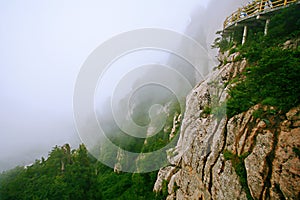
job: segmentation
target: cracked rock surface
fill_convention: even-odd
[[[194,88],[187,97],[186,110],[183,116],[179,139],[176,147],[170,150],[172,156],[168,158],[172,166],[161,169],[154,188],[156,192],[162,190],[162,180],[168,181],[168,200],[175,199],[201,199],[205,200],[212,199],[246,199],[250,197],[254,199],[300,199],[300,161],[297,152],[300,148],[300,106],[294,108],[287,113],[282,113],[275,116],[265,116],[265,118],[256,118],[251,114],[258,109],[267,109],[263,106],[257,105],[245,112],[228,119],[223,115],[215,116],[214,112],[228,97],[228,90],[232,85],[229,81],[240,75],[248,63],[244,60],[235,62],[234,59],[226,59],[226,55],[221,55],[220,58],[232,61],[220,66],[205,80]],[[237,57],[237,53],[228,57]],[[212,112],[206,112],[209,106]]]

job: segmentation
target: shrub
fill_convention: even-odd
[[[234,155],[231,151],[225,150],[223,153],[223,155],[225,159],[225,160],[229,160],[233,159]]]
[[[300,46],[294,50],[289,49],[285,50],[279,47],[279,46],[288,39],[295,38],[299,38],[300,34],[300,18],[299,5],[292,5],[287,8],[277,12],[270,20],[268,35],[264,36],[261,27],[249,30],[246,43],[240,48],[241,56],[246,58],[252,67],[247,69],[245,75],[246,78],[229,91],[231,97],[227,103],[227,113],[229,117],[247,110],[254,105],[258,103],[275,107],[279,110],[286,111],[300,103],[300,76]]]
[[[257,62],[257,65],[248,69],[249,70],[246,74],[246,79],[239,83],[229,91],[231,97],[227,103],[227,113],[230,117],[247,110],[252,106],[258,103],[277,107],[279,110],[286,111],[300,103],[300,80],[299,76],[300,72],[300,51],[284,50],[278,47],[271,47],[264,50]]]
[[[214,116],[219,120],[221,120],[226,114],[226,102],[221,102],[223,103],[219,103],[221,104],[217,106],[212,109],[212,111],[211,111]]]
[[[296,37],[300,36],[300,14],[299,10],[300,6],[298,5],[292,5],[287,8],[288,9],[283,9],[275,14],[275,16],[271,18],[269,26],[268,35],[269,35],[267,38],[268,42],[276,43],[277,44],[281,42],[283,42],[287,39],[292,37]]]
[[[211,108],[210,106],[206,105],[203,110],[203,114],[207,114],[207,115],[211,114],[212,109]]]

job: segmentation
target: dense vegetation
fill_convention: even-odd
[[[112,169],[104,165],[91,156],[84,145],[80,145],[78,149],[71,150],[70,146],[67,144],[61,147],[55,146],[49,154],[47,159],[36,160],[32,165],[24,167],[19,166],[6,172],[0,173],[0,200],[57,200],[70,200],[109,199],[128,200],[132,199],[136,200],[161,199],[165,199],[167,192],[153,193],[153,187],[157,177],[157,171],[146,173],[125,173],[121,172],[117,173]],[[169,111],[166,123],[164,129],[154,136],[147,138],[147,144],[139,138],[130,137],[125,134],[117,133],[115,137],[111,139],[118,145],[123,148],[133,152],[150,152],[158,149],[173,141],[169,137],[172,128],[174,115],[177,116],[180,111],[178,103],[169,103]],[[115,152],[110,152],[108,148],[104,153],[107,156],[111,156],[116,157]],[[152,158],[154,164],[156,158]]]
[[[157,172],[141,174],[121,173],[116,173],[110,168],[98,162],[92,157],[88,153],[84,145],[80,145],[78,149],[71,151],[69,145],[65,145],[61,147],[56,146],[50,153],[47,160],[44,159],[38,160],[33,164],[27,167],[17,167],[11,170],[4,172],[0,175],[0,200],[9,200],[16,199],[21,200],[25,199],[36,200],[41,199],[58,200],[69,199],[73,200],[104,199],[163,199],[162,194],[157,194],[152,192],[154,183],[156,179]]]
[[[241,39],[237,33],[235,38],[234,36],[232,41],[223,42],[219,42],[220,47],[226,50],[230,47],[230,53],[238,51],[242,54],[238,59],[245,58],[249,61],[249,66],[241,77],[239,82],[229,92],[231,97],[227,103],[227,113],[229,117],[247,110],[251,107],[259,103],[275,107],[277,111],[285,112],[300,103],[300,49],[298,44],[293,48],[284,48],[283,43],[288,40],[295,41],[300,40],[300,18],[299,5],[293,5],[279,12],[271,18],[267,37],[263,35],[263,27],[252,27],[248,35],[247,42],[242,46],[235,42]],[[229,46],[235,44],[235,46]]]

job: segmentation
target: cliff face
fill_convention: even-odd
[[[246,60],[234,61],[239,53],[235,53],[230,56],[228,52],[219,56],[220,61],[224,63],[217,69],[204,81],[195,87],[187,97],[186,108],[182,122],[179,140],[176,147],[168,152],[169,160],[172,165],[160,170],[153,191],[169,190],[167,199],[227,199],[300,199],[300,164],[299,159],[300,137],[300,106],[294,108],[287,113],[273,114],[272,109],[258,104],[245,112],[228,119],[223,113],[227,106],[222,103],[229,97],[227,91],[234,83],[235,78],[241,75],[247,64]],[[262,110],[264,114],[257,116],[258,111]],[[163,186],[167,182],[167,189]]]

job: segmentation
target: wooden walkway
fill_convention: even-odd
[[[253,0],[252,2],[241,8],[240,8],[229,16],[228,16],[224,22],[223,27],[223,31],[224,35],[226,35],[234,31],[238,27],[244,26],[242,45],[245,42],[248,28],[248,25],[252,25],[256,23],[253,22],[258,19],[265,20],[265,36],[267,33],[268,25],[270,20],[270,16],[275,12],[290,5],[291,4],[299,4],[300,0]]]

